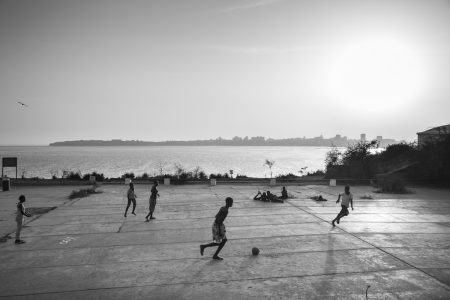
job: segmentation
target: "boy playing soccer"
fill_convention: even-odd
[[[342,208],[338,215],[336,217],[332,222],[333,227],[335,226],[335,222],[340,223],[340,219],[345,216],[349,215],[348,207],[350,202],[351,206],[351,207],[353,211],[353,196],[351,192],[350,194],[350,188],[347,184],[345,187],[345,192],[340,194],[336,203],[339,203],[340,199],[342,198],[341,206]]]
[[[226,201],[226,206],[221,207],[219,211],[215,217],[215,220],[212,226],[213,242],[205,245],[200,245],[200,252],[203,257],[204,249],[209,247],[218,246],[217,250],[213,256],[213,259],[218,260],[224,260],[220,257],[218,255],[221,250],[224,246],[227,241],[225,227],[223,223],[227,216],[229,207],[232,207],[233,203],[233,199],[231,197],[227,197],[225,201]]]
[[[22,244],[26,242],[22,240],[21,241],[20,236],[21,230],[23,226],[23,216],[31,217],[31,215],[27,213],[23,204],[26,200],[24,195],[20,195],[19,199],[19,203],[17,204],[17,208],[16,217],[17,227],[15,237],[15,244]]]

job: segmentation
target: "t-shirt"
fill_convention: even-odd
[[[347,195],[346,193],[342,193],[341,195],[340,193],[341,199],[341,205],[342,205],[348,208],[349,206],[350,199],[351,200],[353,200],[353,196],[352,193],[350,193]]]
[[[135,195],[134,190],[130,189],[129,189],[127,193],[127,198],[131,200],[134,200],[135,199]]]
[[[151,197],[155,198],[157,197],[158,191],[154,185],[151,190]]]
[[[215,218],[215,222],[218,224],[222,224],[226,217],[227,217],[228,211],[228,207],[226,206],[222,206],[224,207],[221,207]]]
[[[20,203],[17,204],[16,221],[17,222],[21,222],[23,221],[24,211],[25,213],[25,208],[23,204],[23,203],[18,202]]]

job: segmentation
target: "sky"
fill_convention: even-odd
[[[235,136],[262,136],[276,138],[325,136],[332,137],[338,134],[354,139],[364,132],[370,138],[380,135],[386,138],[411,141],[416,139],[416,133],[432,127],[450,123],[450,1],[379,0],[375,1],[351,0],[308,1],[294,0],[188,0],[136,1],[0,0],[0,145],[44,145],[57,141],[85,139],[133,139],[149,141],[231,138]]]

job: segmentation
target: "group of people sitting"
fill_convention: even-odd
[[[283,203],[285,199],[286,199],[288,198],[288,194],[286,189],[283,185],[281,192],[281,196],[276,196],[278,195],[273,194],[269,191],[261,193],[260,190],[253,199],[253,200],[257,200],[269,202],[278,202]]]

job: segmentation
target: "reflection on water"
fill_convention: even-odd
[[[326,147],[253,147],[213,146],[209,147],[187,146],[121,147],[10,147],[0,146],[0,157],[13,156],[18,156],[18,169],[19,177],[24,170],[26,177],[39,177],[50,178],[52,173],[57,172],[60,177],[62,170],[79,171],[84,174],[94,171],[104,173],[106,177],[118,177],[126,172],[132,172],[140,176],[145,172],[151,175],[159,174],[159,166],[162,165],[164,173],[174,173],[174,163],[179,163],[189,171],[199,165],[206,174],[215,173],[224,173],[233,170],[234,176],[240,174],[255,177],[270,177],[270,171],[264,164],[265,159],[276,160],[273,169],[273,175],[292,173],[298,175],[298,171],[303,167],[308,167],[307,171],[323,170],[325,157],[330,148]],[[7,168],[4,172],[11,177],[15,177],[15,169]]]

